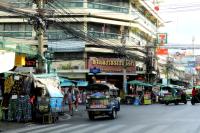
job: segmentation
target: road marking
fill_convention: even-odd
[[[80,124],[82,125],[78,125],[71,127],[70,127],[59,129],[55,131],[49,132],[47,133],[62,133],[62,132],[66,133],[66,131],[68,131],[80,128],[88,126],[90,124]]]
[[[90,126],[80,130],[80,131],[69,132],[72,133],[86,133],[92,130],[98,129],[99,128],[107,126],[104,124],[99,124],[94,126],[92,125],[90,125]]]
[[[130,128],[126,127],[129,129],[122,131],[125,133],[138,133],[138,131],[146,127],[146,125],[135,125],[137,126],[133,126]]]
[[[52,130],[60,128],[65,128],[70,126],[72,124],[63,124],[61,125],[55,126],[47,128],[45,128],[35,131],[31,131],[31,133],[40,133]]]
[[[166,128],[168,128],[168,125],[159,125],[157,126],[151,126],[153,127],[146,130],[148,131],[142,131],[145,133],[160,133],[164,131],[165,131]]]
[[[36,126],[28,127],[21,129],[14,130],[5,132],[6,133],[13,133],[26,132],[30,130],[40,129],[41,128],[48,127],[53,125],[55,124],[50,124],[52,125],[40,125]]]
[[[96,132],[94,130],[94,133],[113,133],[115,131],[116,131],[121,128],[125,127],[125,125],[109,125],[112,127],[106,128],[100,131],[96,131]]]

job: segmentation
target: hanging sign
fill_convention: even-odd
[[[168,49],[164,48],[157,48],[156,53],[158,55],[168,55]]]
[[[157,41],[158,45],[162,45],[167,44],[167,33],[157,33]]]
[[[16,55],[15,58],[15,66],[24,66],[25,64],[25,56],[23,55]]]

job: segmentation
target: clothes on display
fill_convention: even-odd
[[[10,75],[4,82],[4,93],[10,93],[14,84],[14,80],[12,75]]]
[[[19,96],[19,98],[17,100],[17,105],[16,114],[16,118],[18,122],[23,121],[28,121],[32,119],[31,108],[30,97],[27,95],[23,96]]]

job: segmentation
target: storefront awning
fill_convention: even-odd
[[[86,81],[80,81],[70,80],[62,78],[60,78],[60,86],[63,87],[75,86],[76,85],[78,87],[84,87],[88,86],[88,82]]]
[[[137,80],[135,80],[127,82],[132,85],[135,85],[148,87],[152,87],[152,85],[151,84],[142,82]]]
[[[78,81],[77,86],[80,87],[84,87],[88,86],[88,82],[86,81]]]
[[[60,98],[64,97],[60,90],[59,89],[54,87],[55,86],[50,85],[46,85],[48,93],[49,93],[50,97],[62,97]]]

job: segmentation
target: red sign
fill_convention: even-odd
[[[156,53],[158,55],[168,55],[168,49],[162,48],[157,48]]]
[[[26,57],[25,62],[25,67],[36,67],[36,59],[27,59]]]
[[[100,68],[101,72],[112,73],[110,72],[117,73],[121,73],[123,72],[123,68],[125,67],[127,72],[131,73],[135,73],[135,61],[133,60],[126,60],[126,64],[123,59],[117,58],[102,58],[90,57],[89,61],[88,62],[88,69],[96,67],[96,68]]]

